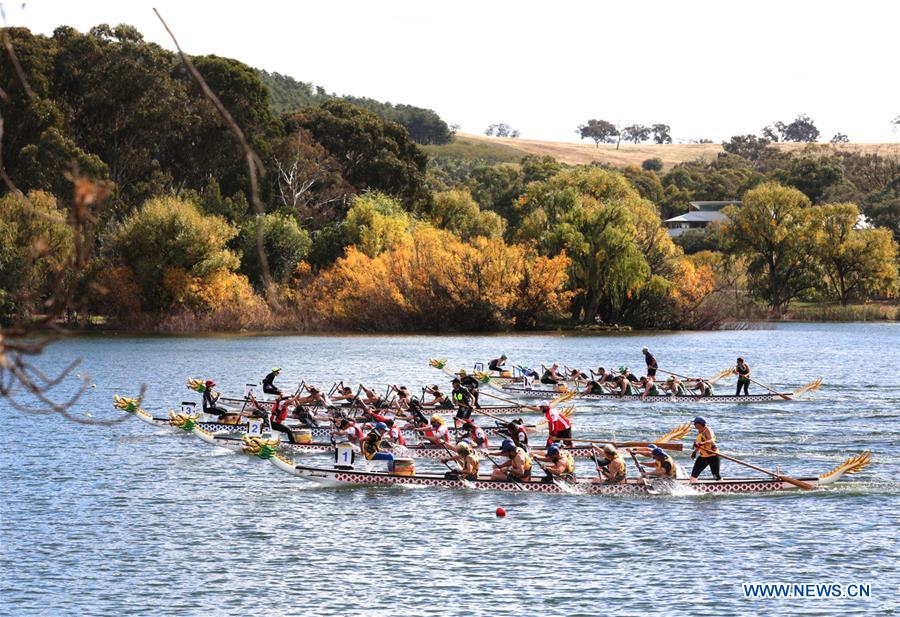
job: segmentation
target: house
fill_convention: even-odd
[[[689,230],[703,230],[711,223],[724,221],[727,217],[720,211],[727,206],[742,204],[737,200],[730,200],[726,201],[690,201],[690,208],[687,213],[663,221],[663,225],[667,228],[670,237],[676,237]]]

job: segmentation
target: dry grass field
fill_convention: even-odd
[[[682,162],[700,159],[711,160],[724,150],[720,144],[670,144],[666,145],[646,144],[639,145],[621,144],[618,151],[615,145],[601,144],[598,149],[592,142],[553,142],[523,139],[496,138],[480,135],[459,133],[451,144],[443,146],[430,146],[426,148],[430,153],[471,158],[485,158],[494,162],[513,161],[527,154],[547,155],[568,164],[586,164],[597,162],[619,167],[631,164],[640,165],[645,159],[660,158],[666,168]],[[868,144],[850,144],[840,144],[840,150],[900,157],[900,143]],[[780,143],[774,145],[784,150],[796,151],[809,148],[811,152],[828,153],[835,149],[826,144]]]

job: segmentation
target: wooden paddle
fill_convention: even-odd
[[[642,442],[638,441],[630,442],[617,442],[605,440],[593,439],[578,439],[572,438],[570,441],[582,443],[603,444],[610,444],[617,448],[649,447],[651,445],[656,445],[664,450],[677,451],[684,451],[684,445],[679,443],[651,442]]]
[[[779,396],[785,400],[792,400],[791,396],[777,391],[770,387],[746,375],[746,377],[749,381],[767,390],[771,393]]]
[[[817,487],[810,483],[787,476],[781,474],[777,474],[771,471],[755,466],[751,464],[735,458],[721,452],[717,452],[718,456],[725,459],[739,464],[760,472],[771,476],[776,479],[781,480],[805,490],[813,490]]]

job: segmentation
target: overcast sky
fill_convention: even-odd
[[[148,39],[173,48],[151,9],[157,6],[189,54],[218,54],[325,87],[328,91],[429,107],[467,132],[481,132],[490,123],[505,122],[520,130],[523,138],[576,141],[575,126],[593,117],[620,123],[668,123],[676,140],[707,138],[717,141],[804,113],[811,115],[826,141],[838,131],[859,142],[897,142],[900,136],[889,121],[900,114],[900,2],[895,0],[840,2],[830,1],[762,0],[573,2],[527,1],[348,0],[220,2],[105,0],[2,1],[7,23],[47,34],[63,23],[84,31],[97,24],[133,23]]]

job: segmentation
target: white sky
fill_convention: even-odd
[[[157,6],[188,53],[225,56],[323,86],[326,90],[431,108],[466,132],[481,132],[489,123],[506,122],[519,129],[523,138],[576,141],[575,127],[592,117],[623,123],[670,123],[675,140],[707,138],[719,141],[737,133],[754,133],[775,120],[791,121],[798,113],[809,113],[827,141],[838,130],[857,142],[897,142],[900,135],[889,122],[900,113],[900,2],[893,0],[845,2],[792,0],[569,1],[372,0],[272,1],[235,2],[60,0],[1,1],[8,25],[19,25],[47,35],[64,23],[82,31],[100,23],[135,25],[148,39],[173,48],[151,9]]]

